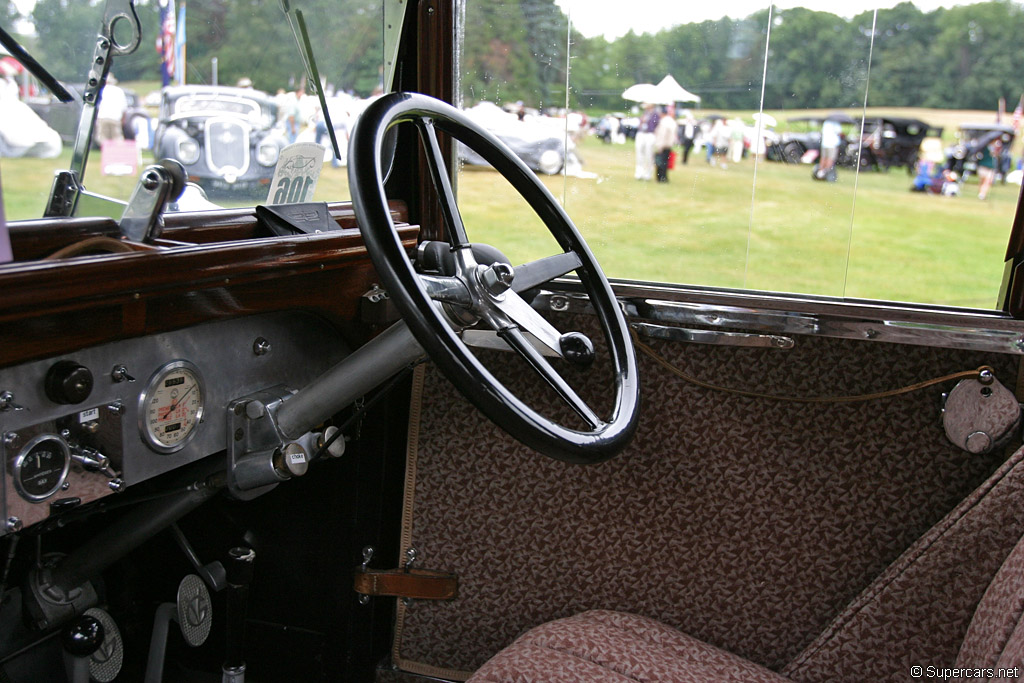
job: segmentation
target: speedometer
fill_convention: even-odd
[[[140,400],[139,415],[141,436],[150,448],[161,453],[171,453],[182,449],[195,434],[202,420],[204,395],[201,376],[197,367],[189,361],[177,360],[166,364],[155,372]]]

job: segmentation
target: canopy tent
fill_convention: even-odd
[[[667,75],[657,84],[656,88],[671,98],[673,102],[700,102],[701,98],[697,95],[687,90],[678,83],[672,75]]]
[[[631,86],[624,91],[622,95],[623,99],[636,102],[655,104],[671,104],[674,102],[667,95],[659,90],[654,84],[648,83],[639,83]]]
[[[653,104],[673,104],[677,102],[699,102],[702,98],[684,89],[671,75],[667,75],[656,85],[649,83],[639,83],[629,87],[623,93],[622,97],[627,100]]]

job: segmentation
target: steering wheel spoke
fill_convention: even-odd
[[[469,242],[463,221],[455,200],[455,194],[451,185],[444,159],[444,155],[440,147],[433,121],[427,118],[422,118],[419,122],[419,128],[421,132],[426,150],[427,161],[436,191],[440,200],[443,217],[450,232],[449,241],[454,249],[468,244]]]
[[[605,422],[599,418],[589,406],[552,366],[517,327],[509,327],[499,331],[498,335],[508,343],[558,394],[588,425],[589,429],[596,430],[604,426]]]
[[[531,335],[542,344],[553,351],[555,355],[562,356],[562,351],[560,341],[562,334],[514,291],[508,290],[497,300],[492,303],[512,325],[494,325],[499,333],[505,328],[514,326]]]
[[[582,261],[577,253],[570,251],[529,262],[515,267],[515,278],[512,285],[513,290],[520,293],[537,287],[545,283],[574,271],[582,266]]]

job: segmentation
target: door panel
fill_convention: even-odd
[[[976,457],[950,444],[940,420],[941,395],[952,382],[892,398],[849,404],[811,404],[738,396],[695,386],[671,374],[642,353],[643,413],[635,442],[615,460],[589,467],[566,465],[527,451],[481,418],[431,366],[422,377],[423,404],[412,445],[404,546],[416,546],[422,566],[458,573],[460,595],[452,602],[401,605],[397,660],[469,672],[534,624],[593,608],[619,609],[648,615],[776,670],[794,658],[898,556],[988,477],[1004,461],[1007,451]],[[796,337],[793,349],[725,347],[651,340],[648,344],[665,359],[695,377],[721,386],[794,397],[850,395],[882,391],[989,364],[1006,387],[1016,386],[1017,361],[1012,355],[806,335]],[[592,401],[608,392],[602,372],[564,371]],[[590,315],[552,314],[555,327],[600,336]],[[517,358],[496,351],[490,359],[495,372],[515,382]],[[988,579],[979,579],[972,587],[979,599]],[[942,644],[954,657],[959,641]],[[547,399],[524,389],[540,406]]]

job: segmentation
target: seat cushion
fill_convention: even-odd
[[[595,610],[544,624],[529,631],[485,664],[470,678],[470,682],[563,683],[585,681],[592,683],[638,681],[651,682],[695,683],[700,682],[775,683],[789,680],[765,668],[703,642],[652,619],[622,612]]]

